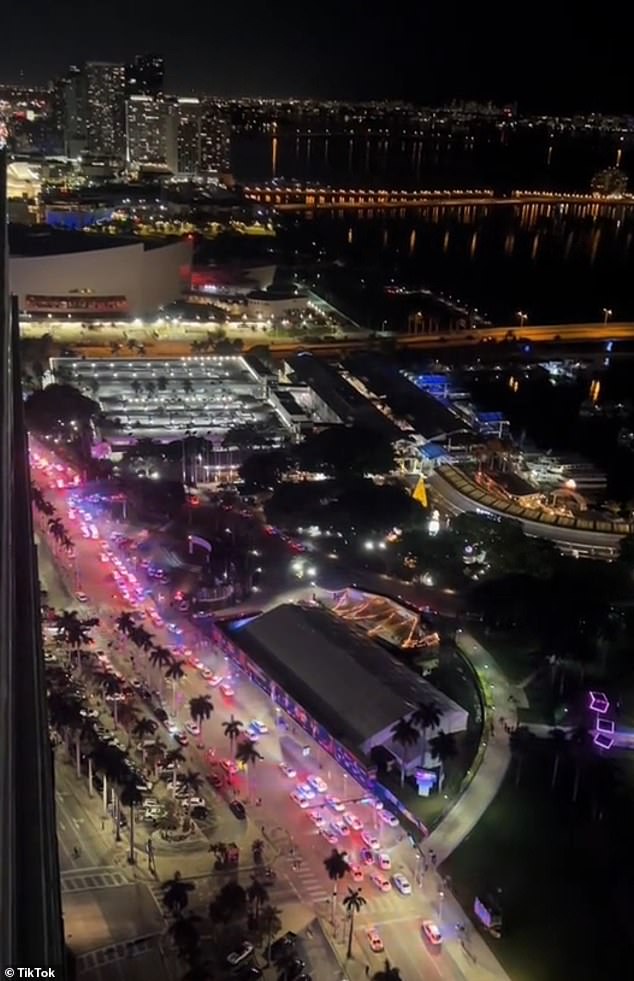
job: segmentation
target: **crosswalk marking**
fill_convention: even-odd
[[[120,871],[115,869],[111,871],[107,870],[82,874],[69,870],[61,874],[61,888],[62,894],[80,891],[88,891],[93,889],[118,887],[130,884],[128,878]]]
[[[138,938],[129,942],[119,943],[92,951],[77,957],[77,974],[80,975],[87,972],[113,963],[119,960],[134,957],[142,956],[152,950],[156,945],[156,936]]]

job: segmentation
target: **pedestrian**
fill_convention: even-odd
[[[435,851],[431,851],[430,854],[431,863],[434,868],[436,868],[437,858]]]
[[[76,860],[80,857],[80,850],[77,846],[73,846],[73,855]]]
[[[365,967],[365,973],[366,977],[368,977],[370,972],[370,968],[368,964],[366,964]]]

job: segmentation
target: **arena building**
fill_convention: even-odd
[[[435,704],[441,717],[437,732],[460,733],[468,728],[469,712],[424,678],[395,660],[386,648],[370,635],[366,625],[360,627],[340,617],[336,595],[331,609],[320,602],[284,603],[253,617],[232,623],[223,634],[219,626],[212,627],[213,642],[265,692],[275,705],[353,776],[360,785],[398,809],[407,820],[424,832],[421,822],[405,808],[400,800],[378,781],[372,753],[376,749],[394,759],[407,775],[419,779],[421,773],[433,783],[439,779],[432,771],[441,765],[423,757],[423,741],[406,748],[394,743],[393,728],[401,719],[410,717],[420,703]]]
[[[107,236],[95,233],[60,231],[44,226],[11,225],[9,230],[10,252],[9,280],[11,292],[17,295],[21,313],[88,318],[148,316],[179,298],[191,275],[192,246],[188,239],[167,242]]]

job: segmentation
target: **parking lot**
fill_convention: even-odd
[[[114,358],[109,361],[93,361],[69,358],[52,359],[52,368],[56,379],[73,384],[89,397],[98,401],[106,418],[117,423],[115,431],[127,436],[172,439],[186,432],[220,442],[230,428],[245,426],[266,428],[267,433],[285,435],[284,424],[266,399],[264,382],[245,358],[235,356],[192,356],[159,361],[138,359],[133,360]]]

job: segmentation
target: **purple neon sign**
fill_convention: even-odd
[[[598,748],[604,750],[611,750],[615,741],[615,725],[614,720],[604,718],[610,708],[610,703],[606,693],[594,691],[589,691],[589,708],[591,712],[595,713],[595,730],[593,736],[593,743]]]

